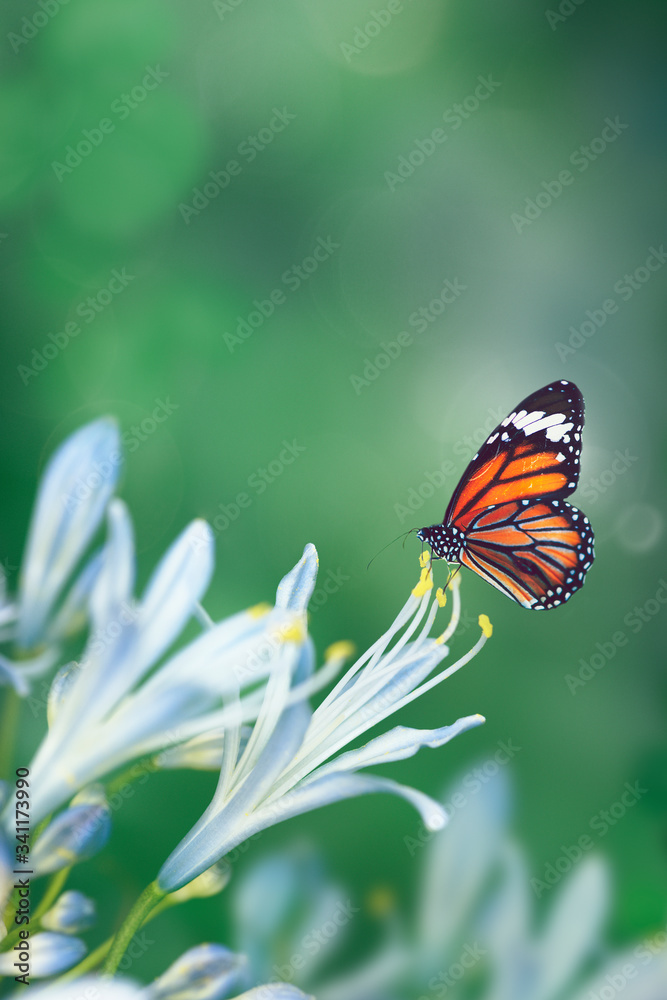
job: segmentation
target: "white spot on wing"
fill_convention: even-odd
[[[568,442],[570,437],[566,436],[568,431],[572,429],[573,423],[569,422],[564,424],[556,425],[549,427],[546,432],[546,435],[549,440],[555,442],[562,440]]]
[[[521,411],[517,416],[517,417],[514,421],[514,425],[518,428],[523,428],[545,416],[545,411],[533,411],[526,414],[526,411]]]
[[[549,436],[548,429],[561,424],[565,419],[565,415],[561,413],[557,413],[541,418],[523,428],[525,433],[529,435],[542,430],[547,430],[547,436]],[[571,423],[568,427],[572,427]]]

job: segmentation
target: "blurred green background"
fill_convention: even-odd
[[[74,0],[4,1],[1,14],[0,275],[4,334],[1,379],[3,506],[0,557],[14,581],[37,479],[46,457],[68,432],[99,413],[114,413],[122,423],[128,455],[120,489],[135,517],[141,580],[189,518],[204,515],[217,529],[217,571],[205,605],[214,618],[271,596],[279,579],[313,540],[332,591],[311,616],[318,649],[346,637],[362,648],[388,626],[417,576],[418,542],[390,547],[366,571],[367,560],[399,532],[440,519],[459,474],[486,433],[522,397],[555,378],[573,378],[584,392],[588,412],[578,502],[594,523],[597,557],[583,592],[547,616],[529,614],[466,572],[463,583],[464,621],[453,648],[464,652],[477,636],[476,615],[486,611],[495,626],[493,640],[470,666],[402,714],[401,723],[432,727],[481,711],[488,723],[447,747],[392,766],[391,775],[438,796],[451,779],[494,757],[500,741],[513,740],[517,832],[527,846],[536,877],[636,780],[647,793],[597,845],[612,859],[617,884],[611,936],[619,942],[663,926],[667,883],[667,744],[665,735],[664,606],[655,598],[667,573],[660,497],[664,486],[664,175],[664,49],[653,3],[582,3],[347,0]],[[251,845],[238,866],[303,836],[322,850],[334,875],[365,908],[348,946],[348,957],[364,955],[378,930],[370,899],[378,886],[389,887],[406,915],[413,901],[416,865],[403,840],[418,833],[418,817],[399,801],[381,798],[343,804],[275,828]],[[72,885],[95,894],[108,922],[125,910],[209,800],[213,775],[155,775],[116,815],[110,850],[73,874]],[[201,939],[232,943],[225,895],[160,917],[158,943],[132,970],[144,980]],[[25,706],[17,761],[28,761],[45,723]],[[598,652],[605,664],[573,692],[567,682]],[[449,280],[451,301],[429,308]],[[290,464],[279,458],[287,440],[298,454]],[[611,638],[621,629],[628,642],[616,649]],[[234,514],[240,492],[250,503]]]

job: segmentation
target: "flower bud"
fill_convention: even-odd
[[[43,932],[30,936],[29,941],[19,941],[13,949],[0,955],[0,975],[15,976],[26,972],[30,978],[42,978],[62,973],[80,962],[86,953],[86,945],[81,939],[51,932]]]
[[[37,839],[32,852],[31,859],[36,876],[52,873],[91,857],[103,848],[109,839],[111,828],[110,810],[100,790],[94,786],[76,796],[68,808],[54,819]]]
[[[68,934],[76,934],[88,929],[95,923],[95,902],[78,891],[65,891],[57,900],[53,907],[44,914],[41,919],[42,926],[48,930]]]
[[[228,992],[238,979],[245,962],[245,958],[220,945],[214,944],[204,944],[188,950],[175,962],[149,987],[148,994],[151,1000],[190,1000],[195,997],[199,1000],[215,1000]]]
[[[203,898],[215,895],[223,890],[229,882],[231,875],[231,866],[223,860],[217,863],[180,889],[170,895],[168,899],[170,903],[181,903],[193,898]]]

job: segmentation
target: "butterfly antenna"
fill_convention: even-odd
[[[408,531],[401,534],[389,542],[376,553],[372,558],[367,565],[367,572],[371,565],[379,555],[383,553],[386,549],[400,539],[403,538],[405,545],[405,540],[410,534],[419,529],[413,528]]]

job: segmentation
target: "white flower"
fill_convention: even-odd
[[[30,996],[41,1000],[123,1000],[175,1000],[210,1000],[222,996],[222,992],[208,992],[209,984],[204,977],[200,984],[195,981],[183,992],[153,992],[154,985],[143,987],[130,980],[88,975],[77,979],[72,982],[56,982],[33,987]],[[271,983],[256,987],[229,1000],[315,1000],[297,988],[283,983]],[[11,995],[11,1000],[19,1000],[24,994],[20,988]],[[222,946],[209,945],[201,948],[216,949]],[[155,981],[159,986],[162,977]],[[47,935],[38,935],[39,939]]]
[[[448,816],[439,804],[420,792],[383,777],[357,774],[359,769],[412,756],[422,746],[439,747],[459,733],[484,721],[479,714],[458,720],[454,725],[433,730],[416,730],[398,726],[355,750],[339,753],[350,742],[446,678],[476,655],[492,632],[487,618],[481,615],[482,635],[471,651],[447,669],[429,677],[448,652],[446,640],[456,628],[460,611],[458,583],[454,588],[454,609],[449,628],[437,640],[429,636],[439,605],[445,602],[441,591],[431,603],[432,573],[425,557],[421,579],[388,631],[350,668],[313,714],[303,696],[319,683],[321,671],[313,675],[314,657],[312,645],[306,641],[297,673],[289,657],[278,654],[253,731],[242,753],[238,754],[242,727],[234,721],[232,704],[225,734],[221,772],[216,793],[208,809],[162,867],[157,882],[161,890],[170,892],[191,880],[248,837],[278,822],[341,799],[374,792],[390,792],[403,797],[419,810],[428,829],[442,828]],[[314,546],[307,546],[297,582],[287,577],[284,588],[297,587],[298,595],[292,597],[295,606],[304,609],[315,584],[317,561]],[[334,663],[349,652],[345,647],[333,651]]]
[[[18,600],[14,602],[4,595],[0,601],[0,641],[13,641],[19,649],[32,653],[31,658],[16,662],[0,655],[0,683],[12,683],[21,695],[29,691],[28,679],[44,672],[56,661],[58,641],[84,624],[91,586],[100,568],[99,558],[94,556],[80,571],[69,592],[63,597],[64,590],[103,519],[105,509],[115,487],[121,461],[119,433],[115,421],[103,417],[83,427],[66,439],[49,460],[42,476],[32,517],[20,575]]]
[[[261,704],[264,682],[276,658],[291,672],[297,669],[303,644],[303,626],[294,631],[299,615],[279,591],[275,608],[260,606],[241,612],[209,628],[147,676],[199,609],[199,602],[208,585],[213,566],[213,534],[204,521],[194,521],[172,545],[153,574],[139,603],[133,599],[134,553],[131,523],[124,504],[118,499],[109,504],[109,536],[90,601],[92,629],[81,664],[69,664],[56,675],[49,698],[48,713],[50,728],[31,765],[32,817],[34,824],[70,799],[77,790],[138,757],[173,746],[226,724],[231,713],[224,703],[233,701],[232,716],[240,711],[239,724],[254,719]],[[239,699],[239,690],[250,686],[250,692]]]
[[[114,979],[87,975],[71,982],[42,984],[31,988],[29,997],[41,1000],[141,1000],[142,994],[142,988],[133,982],[125,979]],[[18,1000],[25,997],[25,987],[19,986],[17,990],[11,994],[11,1000]]]
[[[615,952],[604,943],[604,925],[609,914],[610,874],[608,866],[598,854],[583,855],[554,890],[547,909],[537,920],[536,900],[525,855],[505,828],[509,809],[509,784],[501,772],[473,791],[465,780],[449,790],[445,800],[460,802],[444,835],[435,835],[424,847],[418,922],[413,939],[404,936],[401,963],[391,962],[402,950],[393,943],[350,974],[316,985],[318,1000],[366,1000],[388,996],[432,998],[439,994],[468,996],[471,990],[481,1000],[598,1000],[622,995],[623,1000],[651,1000],[664,997],[667,978],[667,954],[662,931]]]

